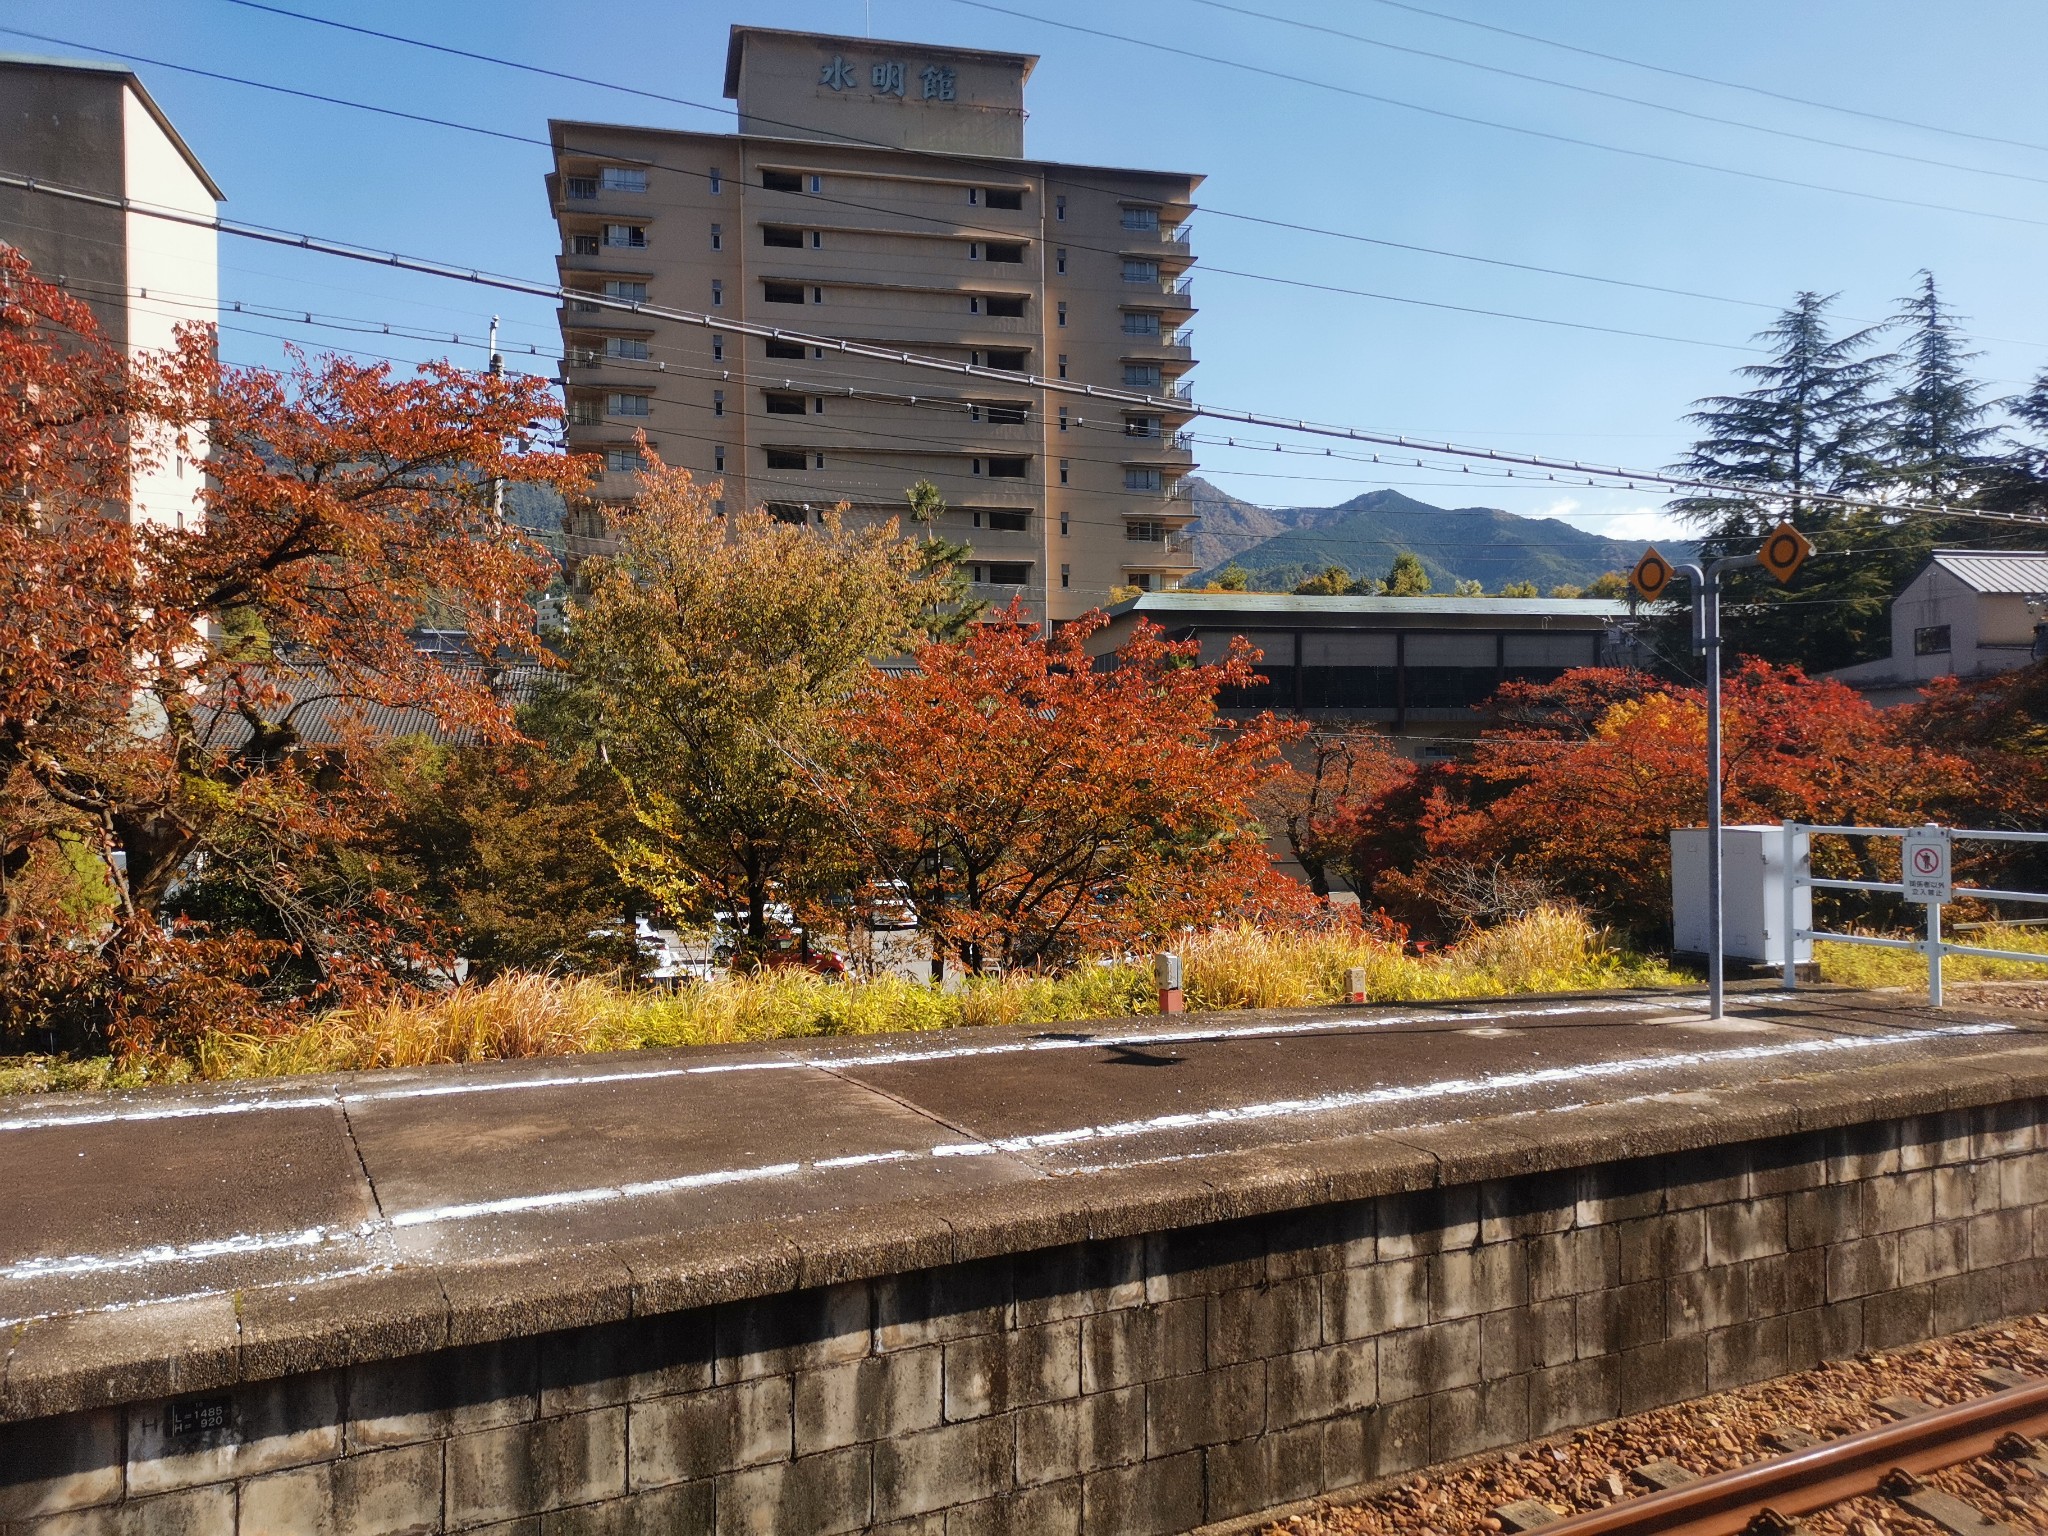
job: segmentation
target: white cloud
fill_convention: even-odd
[[[1590,532],[1618,540],[1668,540],[1688,537],[1687,525],[1660,505],[1629,504],[1619,501],[1595,507],[1587,507],[1577,499],[1563,498],[1542,509],[1535,515],[1555,518]]]

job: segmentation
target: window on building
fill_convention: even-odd
[[[1159,263],[1151,260],[1125,259],[1122,264],[1122,279],[1128,283],[1154,283],[1158,281],[1160,272]]]
[[[569,254],[579,256],[594,256],[600,253],[599,237],[595,234],[579,233],[569,236]]]
[[[650,395],[639,393],[614,392],[607,396],[607,414],[616,417],[647,417],[650,412]]]
[[[1069,484],[1070,466],[1070,461],[1062,458],[1059,462],[1059,483],[1063,485]],[[1065,532],[1065,519],[1066,515],[1063,511],[1062,518],[1062,531]]]
[[[765,452],[766,464],[769,469],[802,470],[807,467],[807,456],[804,451],[796,449],[768,448]]]
[[[598,194],[598,185],[596,179],[588,176],[571,176],[564,179],[564,194],[567,199],[582,200],[594,199]]]
[[[1016,372],[1025,372],[1028,368],[1028,359],[1026,351],[1009,349],[990,349],[986,355],[987,366],[998,370]]]
[[[1060,584],[1063,590],[1069,588],[1071,584],[1071,573],[1070,566],[1063,563],[1060,567]]]
[[[972,566],[975,582],[991,585],[1027,586],[1030,579],[1030,566],[1028,562],[992,562]]]
[[[1025,247],[1023,243],[1007,242],[990,242],[984,248],[986,259],[992,263],[1019,264],[1025,260]]]
[[[1160,333],[1160,316],[1153,312],[1135,311],[1123,313],[1122,322],[1122,329],[1125,335],[1144,337],[1157,337]]]
[[[1027,457],[994,457],[987,461],[989,478],[1007,478],[1022,479],[1027,477],[1029,461]]]
[[[645,281],[631,280],[607,280],[604,284],[604,293],[609,297],[628,302],[645,302],[648,298],[648,286]]]
[[[812,173],[808,178],[808,188],[811,193],[818,194],[822,192],[822,178],[820,174]]]
[[[1058,409],[1058,431],[1063,432],[1069,431],[1069,409],[1063,406]]]
[[[1014,510],[992,510],[986,513],[987,527],[994,531],[1027,532],[1029,524],[1029,512]]]
[[[572,312],[581,313],[596,313],[600,308],[599,304],[590,299],[579,299],[570,299],[568,306]]]
[[[822,248],[822,232],[814,230],[810,232],[810,244],[813,249],[818,249]]]
[[[1124,429],[1126,437],[1156,439],[1161,436],[1161,419],[1154,416],[1125,416],[1124,421]]]
[[[812,302],[815,304],[823,304],[823,291],[822,287],[814,286],[812,289]]]
[[[1060,533],[1063,538],[1069,535],[1069,512],[1063,508],[1060,513],[1059,518]]]
[[[1122,378],[1124,385],[1136,388],[1156,388],[1160,385],[1162,376],[1160,367],[1156,364],[1128,364],[1123,365]]]
[[[1023,193],[1021,189],[1009,188],[991,188],[985,190],[985,202],[988,209],[1020,211],[1023,205]]]
[[[605,339],[605,354],[608,358],[620,360],[646,361],[649,357],[649,343],[643,338],[613,337]]]
[[[722,250],[722,226],[714,222],[709,227],[709,233],[710,249],[714,251]]]
[[[723,179],[722,172],[719,168],[713,167],[708,170],[708,181],[710,194],[717,195],[722,192],[722,183]]]
[[[982,246],[980,242],[969,242],[968,249],[968,258],[971,262],[980,260],[982,255]]]
[[[823,397],[814,397],[813,402],[813,414],[824,414],[825,410],[825,401]]]
[[[711,338],[711,348],[713,361],[722,361],[724,357],[724,339],[722,335],[714,334]]]
[[[722,445],[715,445],[714,450],[714,471],[722,474],[726,468],[726,448]]]
[[[1121,225],[1123,229],[1136,232],[1147,232],[1156,231],[1159,227],[1159,217],[1157,208],[1127,206],[1122,209],[1121,218]]]
[[[765,411],[769,414],[794,415],[800,416],[805,414],[805,400],[801,395],[776,391],[769,391],[764,394]]]
[[[1159,469],[1147,467],[1127,467],[1124,472],[1124,486],[1126,490],[1134,491],[1157,492],[1161,487],[1161,475]]]
[[[1064,275],[1067,270],[1067,248],[1057,248],[1055,258],[1055,269],[1057,274]]]
[[[766,303],[796,305],[802,305],[805,301],[805,293],[803,284],[770,281],[764,283],[764,299]]]
[[[982,298],[977,295],[969,295],[969,314],[982,314]]]
[[[808,504],[785,502],[768,502],[765,507],[770,516],[781,522],[801,526],[809,523],[811,510]]]
[[[1914,653],[1919,656],[1950,654],[1952,645],[1950,624],[1915,628],[1914,634]]]
[[[1057,302],[1056,322],[1058,326],[1063,327],[1067,325],[1067,302],[1062,300]]]
[[[971,187],[967,189],[967,200],[970,206],[978,206],[980,201],[980,189]]]
[[[645,466],[637,448],[633,446],[608,446],[605,450],[605,459],[606,469],[613,472],[637,472]]]
[[[1025,313],[1026,299],[1025,295],[989,295],[986,301],[986,311],[991,317],[1010,318],[1022,318]]]
[[[1067,201],[1065,195],[1057,195],[1054,200],[1055,204],[1055,220],[1061,222],[1065,222],[1067,211]]]
[[[725,395],[723,390],[713,390],[712,395],[712,408],[714,417],[722,417],[725,412]]]
[[[803,179],[800,173],[779,170],[765,169],[761,172],[763,189],[784,192],[801,192],[803,188]]]
[[[1127,584],[1141,591],[1149,591],[1154,589],[1154,577],[1149,573],[1138,572],[1129,574],[1129,579]]]
[[[713,279],[711,283],[711,302],[714,307],[722,307],[723,299],[723,285],[721,280]]]
[[[805,357],[805,349],[802,344],[777,338],[768,338],[765,343],[765,356],[772,359],[801,360]]]
[[[803,231],[797,228],[775,225],[764,225],[762,229],[763,246],[778,248],[801,248],[803,243]]]
[[[1016,402],[990,402],[984,408],[987,422],[992,425],[1022,425],[1028,423],[1029,409],[1027,404]]]
[[[619,167],[604,167],[601,172],[603,191],[610,192],[644,194],[648,189],[647,172],[643,169]]]
[[[578,398],[570,401],[568,409],[569,424],[573,426],[586,426],[598,424],[602,416],[601,403],[595,399]]]
[[[1127,541],[1163,543],[1167,539],[1168,530],[1166,524],[1155,521],[1141,521],[1127,522],[1125,532]]]
[[[616,223],[608,223],[603,226],[603,242],[607,247],[644,248],[647,244],[646,230],[644,226]]]
[[[1068,377],[1068,354],[1059,354],[1057,360],[1058,377],[1064,379]]]

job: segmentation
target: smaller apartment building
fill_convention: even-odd
[[[1140,595],[1109,609],[1109,623],[1089,639],[1090,652],[1103,656],[1124,644],[1140,620],[1160,625],[1173,639],[1198,639],[1203,661],[1219,660],[1240,635],[1263,653],[1257,669],[1266,682],[1227,692],[1219,702],[1229,711],[1271,710],[1319,721],[1366,721],[1381,725],[1423,754],[1475,736],[1485,721],[1474,710],[1508,680],[1548,681],[1575,667],[1620,664],[1635,658],[1620,623],[1629,615],[1629,604],[1596,600],[1422,597],[1302,596],[1284,594],[1170,592]]]
[[[1184,230],[1198,178],[1183,174],[1032,161],[1023,157],[1023,88],[1033,56],[734,27],[725,90],[739,102],[739,134],[705,134],[556,120],[548,190],[561,232],[560,278],[565,287],[803,334],[848,339],[1002,371],[1142,391],[1168,402],[1154,411],[1047,393],[1026,381],[960,376],[838,354],[797,340],[700,327],[571,298],[561,313],[570,447],[605,455],[604,497],[631,495],[636,430],[668,461],[721,484],[727,506],[761,505],[791,521],[815,521],[842,500],[860,520],[903,515],[909,485],[931,480],[949,507],[937,531],[970,546],[978,595],[1002,602],[1021,595],[1036,614],[1062,620],[1106,603],[1115,587],[1169,588],[1194,569],[1186,528],[1194,516],[1179,487],[1194,463],[1185,437],[1192,255]],[[598,527],[569,528],[571,559],[602,548]]]

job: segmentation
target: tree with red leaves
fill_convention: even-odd
[[[847,756],[836,794],[856,840],[883,876],[905,881],[921,922],[941,949],[973,971],[987,960],[1023,967],[1140,946],[1184,927],[1306,910],[1308,893],[1273,870],[1253,803],[1282,765],[1278,749],[1301,729],[1268,716],[1238,724],[1218,717],[1217,690],[1253,681],[1252,652],[1241,639],[1224,661],[1200,665],[1195,643],[1167,641],[1156,626],[1142,625],[1112,659],[1093,659],[1084,643],[1105,621],[1098,613],[1070,623],[1043,641],[1016,605],[959,640],[921,645],[913,672],[876,673],[842,713],[839,725]]]
[[[537,549],[492,515],[491,478],[574,488],[586,474],[580,462],[529,447],[531,425],[556,411],[545,383],[424,364],[409,378],[342,358],[296,359],[285,374],[219,364],[207,329],[186,328],[168,353],[127,359],[99,334],[87,308],[35,277],[19,254],[0,246],[0,1032],[39,1029],[133,1046],[160,1031],[256,1022],[279,1000],[280,965],[331,996],[387,981],[419,955],[405,914],[372,881],[337,909],[299,899],[305,851],[347,836],[362,818],[364,788],[347,771],[352,749],[375,738],[379,711],[404,710],[450,734],[497,741],[514,734],[496,674],[534,646],[529,596],[542,581]],[[198,524],[173,527],[125,517],[132,476],[172,452],[195,456],[206,475]],[[196,872],[240,871],[242,891],[270,920],[236,932],[173,922],[176,890]],[[24,903],[22,877],[49,865],[87,863],[102,896],[73,918]],[[422,623],[467,631],[468,665],[452,666],[415,642]],[[332,738],[308,754],[294,706],[316,691]]]

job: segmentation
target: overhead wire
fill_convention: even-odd
[[[1205,53],[1150,38],[1137,37],[1019,10],[987,0],[950,0],[954,4],[1160,52],[1451,121],[1649,161],[1804,190],[1893,205],[2048,228],[2048,221],[2015,214],[1938,203],[1812,182],[1589,139],[1426,105],[1243,60]]]
[[[1284,431],[1378,445],[1413,452],[1543,470],[1555,483],[1596,485],[1607,479],[1627,480],[1626,488],[1712,490],[1772,501],[1789,494],[1767,486],[1731,484],[1669,473],[1590,464],[1550,456],[1419,439],[1410,436],[1201,403],[960,362],[859,341],[637,301],[388,252],[377,252],[306,234],[147,205],[136,200],[61,186],[0,170],[0,185],[122,210],[256,241],[565,302],[571,300],[716,331],[800,342],[839,355],[854,356],[967,378],[985,378],[1059,394],[1174,413],[1179,411]],[[1816,506],[1873,507],[1892,515],[1923,514],[2009,523],[2048,522],[2048,518],[1877,498],[1801,492],[1800,500]]]
[[[1381,5],[1441,22],[1468,27],[1579,55],[1720,88],[1744,92],[1795,105],[1948,136],[2048,153],[2048,145],[1919,121],[1786,93],[1745,82],[1729,80],[1612,54],[1399,0],[1372,0]]]

